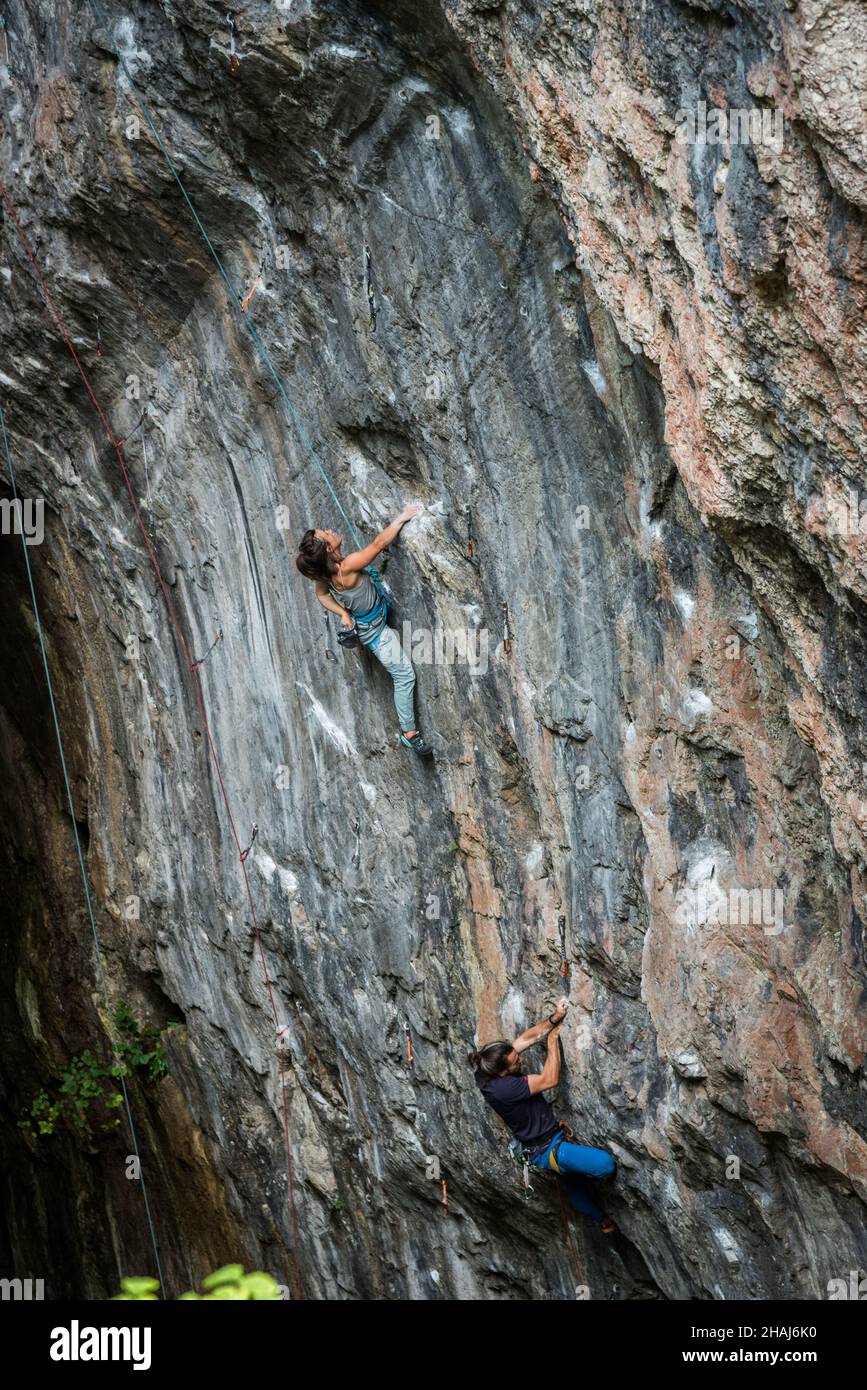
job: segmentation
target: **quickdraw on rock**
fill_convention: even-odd
[[[471,508],[467,507],[466,513],[467,517],[467,558],[473,561],[474,555],[474,546],[473,523]]]
[[[325,639],[325,655],[326,661],[330,661],[337,664],[337,657],[331,646],[331,636],[330,615],[327,610],[325,613],[325,624],[326,628]]]
[[[240,56],[237,52],[235,46],[235,25],[234,18],[231,13],[227,13],[227,19],[229,26],[230,35],[229,42],[228,67],[231,74],[234,75],[240,69]]]
[[[353,822],[352,828],[355,839],[355,844],[353,852],[352,861],[353,867],[358,867],[360,860],[360,836],[361,824],[360,819],[356,818]]]
[[[258,834],[258,825],[254,822],[252,829],[250,841],[246,849],[241,851],[239,857],[241,863],[245,863],[252,848]]]
[[[502,604],[503,618],[503,650],[507,655],[511,653],[512,643],[512,639],[508,606],[505,600]]]
[[[95,317],[96,327],[96,355],[101,358],[104,354],[101,336],[99,318],[97,314]]]
[[[195,660],[189,668],[193,672],[199,670],[223,637],[223,631],[221,627],[210,646],[202,658]]]
[[[560,961],[558,969],[558,974],[565,980],[570,979],[570,965],[567,952],[566,943],[566,919],[565,915],[560,915],[558,922],[558,928],[560,939]]]
[[[241,311],[245,313],[256,290],[262,279],[261,274],[258,274],[250,290],[242,302]]]
[[[365,264],[365,286],[369,309],[371,328],[376,332],[377,304],[373,278],[371,252],[369,247],[365,246],[364,250]]]
[[[513,1137],[509,1141],[507,1147],[510,1158],[518,1168],[520,1186],[524,1195],[532,1194],[534,1190],[530,1181],[530,1167],[529,1160],[525,1157],[523,1146],[520,1141]]]
[[[404,1020],[403,1029],[405,1034],[407,1066],[412,1069],[414,1062],[411,1034],[408,1021]]]
[[[120,446],[126,445],[135,435],[141,427],[145,419],[145,412],[143,411],[137,423],[131,431],[129,435],[119,437],[118,441],[117,441]]]
[[[145,504],[152,524],[153,526],[153,517],[150,488],[149,475],[149,469],[146,438],[146,432],[142,434],[142,449],[145,477],[146,490],[145,497]]]

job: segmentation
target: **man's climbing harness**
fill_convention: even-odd
[[[558,921],[558,928],[560,939],[560,961],[558,969],[558,973],[563,980],[568,980],[570,976],[570,965],[567,952],[566,943],[566,919],[565,915],[560,915]]]
[[[371,253],[369,247],[365,246],[364,250],[365,264],[365,281],[366,295],[368,302],[371,327],[376,332],[377,304],[373,278]]]

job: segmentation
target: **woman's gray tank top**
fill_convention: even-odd
[[[354,588],[340,591],[329,585],[329,593],[353,616],[373,610],[378,601],[377,589],[367,572],[362,572],[358,583]],[[362,642],[366,642],[383,627],[385,620],[385,612],[381,610],[379,616],[371,623],[358,623],[359,636]]]

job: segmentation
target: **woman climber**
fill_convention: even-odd
[[[317,598],[321,605],[340,619],[343,629],[338,639],[345,645],[362,645],[370,649],[393,679],[395,704],[399,721],[401,744],[420,755],[430,754],[432,750],[416,727],[414,709],[415,672],[396,631],[386,625],[388,600],[377,574],[368,569],[380,554],[397,536],[405,523],[419,514],[421,507],[410,503],[399,515],[371,544],[344,557],[341,550],[342,538],[331,530],[307,530],[301,540],[296,565],[301,574],[315,582]]]
[[[548,1019],[528,1029],[512,1042],[496,1041],[470,1053],[468,1059],[475,1072],[475,1079],[486,1101],[505,1121],[519,1146],[522,1159],[539,1169],[554,1172],[562,1183],[574,1209],[592,1218],[605,1234],[613,1234],[617,1228],[597,1204],[589,1183],[610,1176],[616,1171],[615,1161],[607,1151],[574,1143],[571,1129],[555,1119],[553,1109],[542,1093],[559,1084],[561,1063],[559,1033],[569,1005],[567,998],[560,998],[556,1009]],[[526,1075],[521,1072],[520,1054],[547,1036],[547,1060],[541,1073]]]

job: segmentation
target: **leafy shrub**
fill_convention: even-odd
[[[123,1093],[117,1082],[119,1077],[141,1072],[149,1082],[155,1082],[167,1073],[167,1064],[159,1027],[141,1028],[128,1006],[121,1001],[114,1012],[113,1019],[120,1064],[113,1057],[108,1061],[99,1059],[89,1050],[76,1054],[51,1090],[42,1089],[37,1094],[19,1125],[33,1137],[51,1135],[60,1127],[67,1127],[80,1136],[96,1133],[108,1133],[121,1124],[121,1116],[115,1113],[123,1106]]]
[[[280,1287],[271,1275],[260,1271],[245,1274],[242,1264],[230,1264],[219,1269],[202,1280],[202,1293],[189,1291],[182,1294],[178,1301],[212,1301],[281,1300]],[[160,1285],[156,1279],[145,1277],[131,1277],[121,1280],[121,1292],[111,1301],[158,1301]]]

